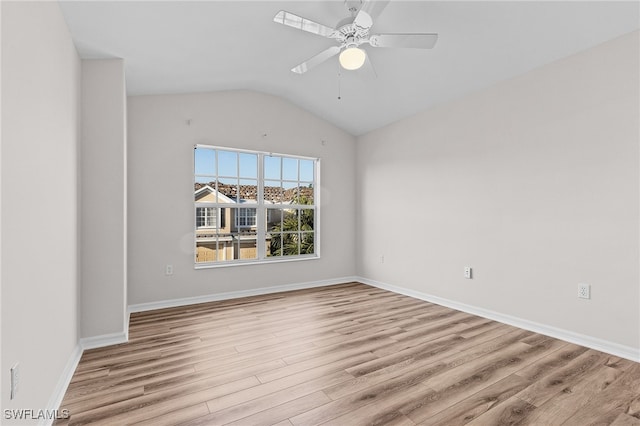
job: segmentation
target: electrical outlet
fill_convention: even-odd
[[[578,297],[581,298],[586,299],[590,299],[590,286],[591,285],[582,283],[578,285]]]
[[[380,258],[380,263],[383,264],[384,264],[385,258],[384,260],[384,255],[381,255]]]
[[[172,275],[173,275],[173,266],[169,264],[165,266],[165,275],[169,276]]]
[[[465,267],[464,270],[464,278],[468,279],[472,279],[472,268],[470,267]]]
[[[10,370],[11,374],[10,375],[10,399],[15,399],[15,398],[17,394],[19,382],[19,366],[17,362]]]

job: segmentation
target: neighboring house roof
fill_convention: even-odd
[[[264,193],[265,201],[276,203],[284,203],[293,201],[299,191],[301,196],[313,198],[313,188],[305,187],[299,187],[283,190],[279,187],[264,186]],[[257,200],[257,187],[254,185],[240,185],[238,186],[220,183],[218,181],[217,186],[219,194],[229,198],[231,203],[234,199],[247,200]],[[209,188],[212,192],[216,186],[216,182],[210,182],[208,183],[195,183],[195,190],[197,194],[205,188]]]
[[[214,187],[211,186],[207,184],[196,184],[196,187],[195,196],[197,200],[198,196],[203,195],[206,193],[214,193],[215,191]],[[219,198],[220,198],[222,202],[229,203],[235,203],[235,201],[226,196],[222,193],[219,193]],[[199,188],[197,187],[200,186]]]

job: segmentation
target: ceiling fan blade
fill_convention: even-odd
[[[374,0],[365,0],[360,10],[365,12],[372,18],[377,18],[381,13],[385,9],[389,2],[389,0],[380,0],[382,1]]]
[[[418,34],[386,34],[372,35],[369,40],[369,44],[374,47],[410,48],[427,49],[433,48],[438,38],[438,34],[416,33]]]
[[[333,46],[316,55],[308,60],[302,63],[291,69],[291,71],[298,74],[302,74],[314,67],[334,56],[340,52],[341,48],[340,46]]]
[[[357,14],[353,22],[353,24],[360,28],[365,29],[369,29],[373,25],[373,21],[370,15],[366,12],[361,9]]]
[[[337,30],[324,25],[285,11],[281,9],[274,17],[274,22],[315,34],[330,38],[337,32]]]

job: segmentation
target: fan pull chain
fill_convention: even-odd
[[[337,99],[340,100],[341,100],[341,73],[342,72],[338,71],[338,94]]]

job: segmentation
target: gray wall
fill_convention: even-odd
[[[2,204],[2,373],[1,388],[3,409],[38,409],[46,407],[77,344],[78,338],[78,252],[77,152],[79,135],[80,62],[57,3],[51,2],[1,2],[2,16],[2,130],[1,190]],[[20,388],[16,399],[9,401],[9,368],[16,362],[20,363]]]
[[[82,60],[82,138],[81,161],[81,204],[82,210],[81,225],[81,266],[82,276],[81,307],[82,319],[81,334],[82,338],[119,334],[123,340],[126,332],[127,252],[126,197],[126,104],[124,62],[120,59],[103,60]]]
[[[640,350],[639,237],[639,44],[636,32],[448,104],[424,112],[358,138],[357,147],[358,215],[358,274],[366,278],[623,345]],[[577,299],[578,282],[592,285],[592,300]],[[463,266],[472,266],[475,276],[471,281],[463,278]],[[391,200],[391,206],[381,205],[379,200]],[[394,232],[378,232],[392,226]]]
[[[332,279],[353,276],[355,272],[355,242],[353,237],[355,225],[355,142],[353,137],[305,111],[277,97],[248,91],[185,95],[143,96],[130,97],[128,106],[129,138],[129,304],[136,304]],[[321,158],[321,258],[316,260],[194,270],[193,223],[193,148],[194,144],[207,144]],[[164,276],[165,264],[174,265],[174,275]]]

